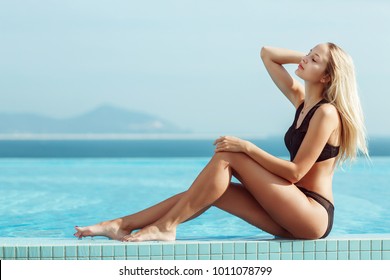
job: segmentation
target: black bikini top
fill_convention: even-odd
[[[319,108],[321,104],[328,103],[327,101],[323,99],[314,106],[310,110],[305,117],[300,126],[296,128],[299,115],[303,108],[304,102],[297,108],[294,121],[292,125],[286,133],[284,138],[285,144],[287,148],[290,153],[290,160],[293,161],[305,136],[309,126],[310,121],[315,112],[317,108]],[[326,144],[319,157],[316,161],[317,162],[323,161],[332,158],[336,157],[339,153],[339,146],[333,146],[327,143]]]

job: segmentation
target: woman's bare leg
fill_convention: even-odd
[[[105,236],[112,239],[121,240],[126,235],[130,234],[133,230],[141,228],[151,224],[159,219],[171,210],[188,191],[187,191],[171,197],[164,201],[137,213],[113,220],[102,222],[95,225],[84,227],[75,226],[76,232],[74,236],[81,238],[87,236]],[[210,205],[204,209],[200,209],[185,220],[189,220],[203,213]],[[206,174],[210,175],[210,170],[211,162],[203,169],[198,178],[202,175]]]
[[[178,201],[184,193],[179,193],[155,205],[134,214],[112,220],[99,223],[95,225],[83,227],[76,227],[77,233],[74,235],[80,238],[87,236],[105,236],[117,240],[127,239],[129,234],[133,231],[147,226],[155,222],[167,213]],[[229,187],[225,192],[213,205],[218,208],[243,219],[249,223],[265,231],[275,235],[288,237],[291,235],[276,223],[271,218],[246,189],[240,184],[231,182]],[[194,215],[185,221],[188,221],[197,217],[209,208],[205,208]]]
[[[130,234],[134,230],[139,229],[152,223],[160,218],[179,200],[183,193],[179,193],[155,205],[136,213],[112,220],[102,222],[94,225],[82,227],[75,226],[76,231],[75,236],[80,238],[87,236],[105,236],[109,238],[117,240],[121,240],[124,236]]]
[[[88,236],[105,236],[109,238],[117,240],[121,240],[124,236],[129,234],[133,231],[139,229],[148,225],[154,222],[163,216],[179,200],[183,193],[179,193],[159,203],[141,211],[133,214],[111,220],[105,221],[94,225],[82,227],[77,226],[75,227],[76,231],[75,236],[80,238]]]
[[[269,172],[246,155],[239,153],[217,153],[188,190],[172,208],[160,219],[136,233],[126,237],[125,240],[130,241],[165,240],[174,240],[176,236],[176,228],[178,224],[186,220],[194,214],[218,201],[228,188],[233,168],[243,179],[244,185],[263,210],[261,214],[268,213],[263,217],[268,217],[274,226],[285,235],[294,236],[302,238],[318,238],[326,230],[327,214],[321,205],[309,199],[291,183]],[[245,219],[255,221],[256,214],[251,214]],[[258,226],[266,230],[264,223]],[[275,231],[268,228],[269,233]]]
[[[184,193],[180,193],[169,198],[155,205],[134,214],[112,220],[99,223],[95,225],[83,227],[76,227],[77,233],[74,235],[80,238],[87,236],[105,236],[117,240],[127,239],[129,234],[133,231],[147,226],[155,222],[163,216],[175,205]],[[229,187],[225,192],[213,205],[218,208],[243,219],[249,223],[265,231],[278,236],[291,237],[290,234],[276,223],[245,188],[240,184],[231,182]],[[209,208],[205,208],[194,215],[185,221],[188,221],[197,217]]]
[[[129,234],[134,230],[145,227],[156,222],[168,213],[174,205],[176,205],[186,192],[183,192],[155,205],[137,213],[113,220],[100,223],[92,226],[82,227],[76,227],[77,232],[74,235],[80,238],[86,236],[94,236],[99,235],[118,240],[128,240],[133,238]],[[272,234],[279,236],[292,237],[290,233],[273,220],[270,216],[248,190],[240,185],[230,182],[229,186],[220,198],[216,200],[212,205],[241,218],[259,228]],[[195,213],[187,219],[185,221],[195,218],[208,209],[210,205]],[[242,177],[237,172],[233,171],[234,175],[243,183]],[[203,173],[210,174],[203,170],[199,177]],[[208,164],[205,169],[210,168]],[[229,181],[231,176],[229,173]]]

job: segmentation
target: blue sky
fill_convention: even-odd
[[[294,109],[274,85],[265,70],[259,57],[260,46],[271,45],[306,51],[320,42],[333,41],[349,52],[355,61],[361,98],[370,136],[390,136],[390,126],[384,124],[389,118],[390,91],[387,82],[390,76],[390,38],[387,34],[390,23],[390,1],[307,1],[206,1],[202,0],[134,1],[117,0],[105,1],[54,1],[50,0],[32,1],[0,1],[0,66],[0,112],[33,112],[61,118],[77,115],[107,103],[156,115],[196,133],[265,136],[283,134],[293,120]]]

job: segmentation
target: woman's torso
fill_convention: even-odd
[[[297,185],[321,195],[333,202],[332,187],[332,182],[336,158],[339,151],[338,144],[339,146],[339,135],[338,130],[332,134],[322,152],[316,162],[306,175],[298,182],[295,184]],[[325,100],[321,100],[304,115],[300,115],[303,107],[303,103],[298,107],[296,113],[294,121],[292,125],[287,132],[285,136],[285,142],[291,157],[292,162],[305,136],[311,119],[315,113],[315,112],[322,104],[327,103]]]

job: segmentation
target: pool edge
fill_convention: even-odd
[[[76,239],[44,238],[0,238],[0,260],[390,260],[390,234],[366,235],[355,235],[331,236],[325,239],[313,240],[269,239],[248,240],[179,240],[172,242],[154,242],[126,243],[105,239],[86,239],[80,240]]]

